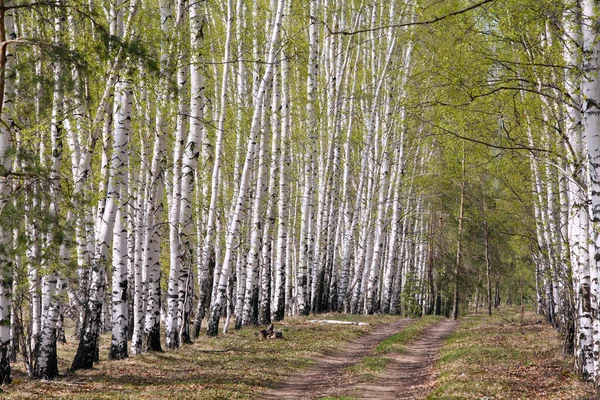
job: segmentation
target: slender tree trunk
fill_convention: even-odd
[[[116,181],[123,181],[122,175],[126,172],[121,163],[124,156],[117,151],[113,156],[111,163],[112,178],[109,183],[106,195],[106,205],[97,220],[94,256],[92,264],[90,285],[84,320],[82,325],[80,342],[71,369],[91,368],[95,358],[98,336],[100,332],[100,324],[102,308],[105,300],[106,272],[106,265],[108,261],[108,253],[112,240],[112,234],[116,208],[115,202],[118,198],[118,185]],[[89,172],[93,147],[89,147],[80,163],[77,190],[82,193]],[[103,118],[108,114],[112,85],[107,84],[96,118],[94,126],[98,127]],[[128,38],[131,33],[132,20],[136,13],[137,1],[132,0],[129,5],[129,13],[126,21],[122,17],[123,27],[119,29],[120,37]],[[117,76],[113,71],[122,67],[122,53],[119,49],[113,66],[114,70],[109,74],[109,83],[117,81]],[[91,137],[91,144],[95,143],[100,131],[96,127]]]
[[[278,189],[277,184],[277,179],[279,175],[279,165],[280,141],[281,121],[280,114],[281,94],[278,80],[279,76],[275,74],[272,87],[272,121],[271,126],[272,130],[271,147],[268,189],[268,198],[262,242],[261,261],[261,299],[259,309],[259,324],[269,324],[271,320],[272,268],[273,263],[272,256],[273,232],[275,224],[275,212],[277,204]]]
[[[192,208],[194,182],[200,151],[204,112],[204,76],[202,70],[203,59],[200,52],[204,42],[204,31],[205,18],[202,8],[202,2],[194,2],[190,7],[191,72],[190,77],[191,84],[190,121],[190,132],[184,152],[182,175],[182,211],[180,223],[182,268],[188,271],[187,281],[191,282],[191,267],[193,258],[192,243],[193,206]],[[190,335],[188,327],[189,323],[191,295],[186,291],[185,301],[181,304],[183,308],[183,315],[180,333],[182,343],[190,342],[193,335],[198,335],[197,331]],[[200,260],[199,265],[204,261]]]
[[[587,140],[588,160],[588,175],[589,179],[587,197],[589,201],[590,240],[593,245],[589,248],[595,252],[595,257],[589,256],[589,264],[583,267],[580,277],[580,287],[579,291],[582,317],[580,332],[582,344],[583,371],[584,379],[592,380],[596,378],[593,362],[594,358],[593,347],[589,345],[594,340],[592,325],[595,317],[592,313],[597,307],[591,297],[591,277],[597,278],[600,259],[600,232],[598,228],[600,224],[600,101],[599,97],[600,81],[599,73],[600,67],[600,46],[597,31],[591,27],[597,22],[597,11],[595,2],[588,0],[582,0],[583,24],[582,22],[584,64],[586,73],[582,75],[582,126]],[[598,285],[597,281],[593,284]]]
[[[462,169],[462,173],[460,187],[460,198],[458,222],[458,230],[457,249],[454,276],[454,295],[452,317],[454,320],[458,319],[459,311],[459,294],[460,272],[462,261],[462,242],[464,210],[465,186],[465,169],[466,159],[464,144],[463,142]]]
[[[492,304],[491,273],[490,246],[489,239],[489,231],[487,217],[487,211],[485,195],[484,193],[484,236],[485,258],[486,269],[487,287],[487,305],[488,315],[491,316],[492,314]]]
[[[55,235],[60,225],[60,212],[59,208],[61,187],[60,180],[60,171],[63,155],[63,145],[62,141],[63,129],[61,118],[63,113],[64,92],[63,85],[63,67],[62,62],[58,61],[53,65],[53,76],[54,82],[52,116],[51,137],[52,152],[50,193],[51,197],[49,209],[53,219],[53,225],[45,237],[44,249],[46,254],[58,252],[59,244]],[[59,316],[59,306],[56,296],[57,274],[49,264],[45,267],[50,269],[50,273],[42,279],[42,320],[39,345],[34,364],[34,377],[52,379],[58,375],[58,363],[56,351],[56,344],[57,334],[56,327]],[[63,29],[66,16],[63,12],[59,12],[54,21],[56,40],[57,45],[62,45]]]
[[[145,301],[147,295],[144,265],[143,250],[144,238],[146,229],[143,206],[145,202],[148,164],[147,155],[147,143],[141,138],[141,150],[140,171],[139,169],[138,180],[137,195],[134,201],[134,212],[130,213],[129,218],[136,218],[132,221],[135,235],[134,239],[135,243],[134,245],[135,249],[133,258],[128,266],[129,270],[133,270],[134,277],[133,300],[133,319],[131,343],[131,352],[133,355],[142,353],[143,332],[146,306]],[[146,134],[145,129],[143,129],[141,135]]]
[[[248,187],[251,170],[250,166],[254,158],[256,144],[262,112],[263,103],[267,87],[273,76],[273,65],[275,60],[276,44],[278,41],[282,20],[283,8],[285,0],[279,0],[273,26],[273,30],[269,41],[267,63],[264,74],[261,81],[256,104],[252,120],[247,152],[237,197],[235,200],[236,204],[227,232],[226,245],[224,257],[222,262],[217,295],[213,302],[207,332],[209,335],[214,336],[218,334],[218,326],[222,311],[223,303],[225,299],[228,277],[231,267],[233,251],[233,247],[237,240],[240,214],[244,205],[246,193]]]
[[[128,174],[122,170],[116,177],[116,183],[115,194],[117,203],[116,208],[113,238],[112,269],[113,273],[112,284],[112,340],[109,355],[109,359],[123,359],[128,357],[127,342],[129,329],[128,306],[128,252],[127,247],[128,243],[126,202],[125,198],[128,192]],[[133,97],[133,93],[129,81],[125,80],[118,83],[116,94],[115,109],[115,141],[113,151],[113,156],[119,164],[112,168],[119,168],[123,170],[128,167],[128,153]]]
[[[227,27],[225,43],[225,51],[223,63],[222,82],[220,96],[220,110],[218,120],[217,135],[214,152],[214,160],[211,184],[211,193],[206,230],[206,235],[203,242],[202,254],[200,255],[201,263],[198,269],[199,298],[196,310],[196,318],[194,322],[193,333],[194,337],[198,336],[201,325],[209,299],[210,285],[208,285],[209,265],[213,261],[217,202],[219,187],[219,182],[222,154],[222,146],[225,127],[227,100],[228,80],[230,61],[231,44],[233,27],[233,4],[232,0],[227,0]]]
[[[307,153],[304,162],[304,183],[300,233],[300,256],[297,279],[297,307],[300,314],[307,315],[310,310],[310,300],[308,276],[308,269],[311,264],[310,255],[310,243],[312,239],[312,235],[310,220],[314,187],[314,173],[313,169],[315,153],[314,144],[317,138],[315,130],[317,126],[316,121],[315,108],[318,72],[319,65],[318,60],[318,22],[319,0],[311,0],[309,4],[309,52],[307,86],[307,103],[306,108],[308,123]]]
[[[289,137],[291,127],[290,114],[289,69],[289,61],[283,49],[282,48],[281,59],[281,94],[282,98],[281,111],[281,151],[279,157],[279,189],[277,209],[278,230],[275,253],[275,277],[274,298],[271,314],[276,321],[282,320],[285,316],[286,298],[285,294],[287,273],[287,252],[289,251],[288,244],[288,203],[290,198],[289,194],[288,173],[290,164]]]
[[[187,318],[184,322],[184,315],[189,315],[189,310],[187,314],[183,308],[187,306],[189,269],[187,264],[182,267],[182,259],[180,239],[181,229],[180,223],[182,202],[182,174],[183,154],[187,137],[188,122],[187,117],[189,113],[188,108],[189,99],[187,98],[188,62],[187,46],[182,46],[178,51],[177,88],[178,101],[177,106],[177,115],[175,139],[173,154],[171,205],[169,217],[170,266],[169,273],[167,299],[166,345],[170,350],[180,346],[180,332],[188,332],[187,327],[188,323]],[[176,22],[179,27],[185,23],[187,0],[179,0]],[[185,334],[187,342],[190,334]]]

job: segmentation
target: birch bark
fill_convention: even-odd
[[[283,48],[281,54],[281,111],[282,115],[281,120],[281,151],[279,157],[279,187],[277,211],[278,230],[275,254],[275,276],[274,299],[271,314],[276,321],[284,319],[286,303],[285,305],[286,272],[287,267],[286,260],[288,248],[287,246],[288,228],[288,208],[289,196],[288,173],[290,162],[289,150],[290,118],[289,66],[289,61]]]
[[[180,222],[182,202],[182,173],[183,153],[187,136],[188,99],[187,94],[188,68],[188,56],[186,46],[181,46],[178,51],[177,88],[178,99],[176,129],[173,156],[171,204],[169,216],[170,263],[168,284],[167,301],[166,344],[167,348],[173,349],[180,346],[180,331],[184,332],[185,340],[190,341],[187,326],[189,321],[183,317],[189,315],[189,310],[187,314],[183,308],[187,306],[188,294],[188,285],[189,270],[186,265],[182,270],[180,236]],[[179,0],[176,19],[176,25],[181,26],[185,23],[187,0]]]
[[[220,107],[218,120],[217,135],[214,151],[214,160],[211,181],[211,193],[206,226],[206,235],[203,242],[202,252],[200,256],[201,263],[198,269],[199,291],[199,299],[196,310],[196,318],[194,324],[194,337],[198,336],[200,329],[202,320],[205,314],[205,310],[208,304],[210,287],[208,283],[209,265],[213,259],[214,249],[216,216],[217,210],[217,201],[220,181],[223,139],[225,127],[227,104],[227,96],[229,76],[229,70],[231,58],[231,46],[234,16],[233,11],[233,0],[227,0],[227,21],[225,45],[225,52],[223,60],[223,65],[221,89],[220,94]]]
[[[52,227],[45,236],[44,249],[46,253],[53,253],[58,252],[58,244],[55,235],[60,225],[60,212],[59,208],[61,187],[60,176],[60,170],[63,158],[63,127],[62,120],[64,96],[63,77],[63,66],[62,61],[56,61],[53,66],[53,79],[54,80],[51,134],[52,157],[51,164],[50,202],[49,209],[52,219]],[[59,305],[56,297],[57,291],[57,274],[50,265],[45,265],[51,272],[42,279],[42,315],[39,348],[36,354],[34,366],[34,377],[52,379],[58,375],[58,362],[56,352],[56,346],[57,332],[56,327],[59,316]],[[54,19],[54,28],[55,42],[58,46],[63,45],[64,25],[66,18],[65,12],[58,12]]]
[[[123,359],[128,357],[127,343],[129,327],[128,308],[128,257],[127,210],[126,199],[128,191],[128,151],[132,112],[133,94],[130,81],[123,79],[118,84],[116,89],[114,141],[113,154],[111,162],[112,176],[115,181],[114,195],[115,208],[113,238],[112,269],[113,273],[112,282],[112,338],[109,359]]]
[[[248,187],[251,170],[250,166],[254,158],[256,144],[256,140],[259,130],[259,123],[261,118],[263,103],[267,86],[271,80],[273,75],[273,65],[275,60],[276,46],[279,37],[282,20],[283,8],[285,0],[279,0],[277,4],[277,9],[272,32],[269,41],[268,49],[267,65],[259,87],[257,100],[252,119],[251,128],[246,156],[237,197],[235,200],[236,204],[227,232],[225,254],[222,262],[217,295],[213,302],[207,332],[209,335],[214,336],[218,334],[218,326],[226,293],[228,277],[231,267],[233,251],[233,247],[237,240],[240,214],[244,204],[246,192]]]
[[[600,254],[600,232],[598,228],[600,221],[600,100],[599,96],[600,84],[599,72],[600,68],[600,46],[597,33],[592,27],[597,23],[597,8],[595,2],[588,0],[582,0],[582,28],[583,50],[583,71],[581,87],[582,99],[582,125],[587,141],[588,175],[588,190],[587,197],[590,203],[589,207],[590,235],[589,239],[593,244],[594,254]],[[590,257],[589,264],[583,266],[580,277],[581,315],[580,335],[582,335],[582,342],[587,344],[593,342],[591,327],[594,317],[591,313],[593,308],[590,296],[590,276],[598,276],[599,259]],[[582,346],[583,369],[584,379],[596,379],[595,372],[593,368],[593,346]]]

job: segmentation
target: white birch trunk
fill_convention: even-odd
[[[125,214],[120,208],[116,211],[113,240],[112,267],[113,267],[112,290],[112,338],[109,359],[117,360],[126,358],[128,357],[127,346],[128,318],[128,308],[127,289],[128,285],[127,252],[127,231],[124,224]]]
[[[182,215],[181,222],[182,236],[181,240],[182,252],[185,256],[185,262],[192,262],[192,204],[195,181],[199,175],[197,167],[202,145],[202,138],[204,111],[205,104],[204,95],[205,80],[202,70],[203,60],[200,50],[204,43],[204,26],[207,22],[203,11],[204,1],[190,3],[190,41],[191,59],[190,88],[190,132],[184,154],[182,192]],[[191,337],[197,337],[200,329],[200,325],[196,326],[196,320]],[[201,254],[196,254],[198,265],[202,265],[204,260]],[[197,310],[196,317],[200,316]]]
[[[109,246],[112,239],[112,231],[114,219],[114,202],[111,198],[109,206],[98,218],[96,225],[96,231],[94,254],[92,264],[89,289],[85,295],[87,307],[82,326],[81,337],[75,358],[70,369],[92,368],[94,360],[99,332],[102,307],[104,300],[106,280],[105,271]],[[92,125],[93,129],[87,145],[79,163],[78,176],[75,185],[75,199],[77,194],[83,194],[91,169],[91,161],[94,150],[95,144],[103,128],[102,122],[110,112],[112,89],[125,62],[124,51],[120,47],[110,67],[106,85]],[[125,41],[129,40],[132,30],[133,19],[137,11],[138,0],[130,0],[127,18],[122,18],[123,26],[119,33]],[[91,245],[86,238],[85,245],[91,252]],[[112,195],[110,189],[107,193],[107,197]],[[83,277],[88,275],[82,272]]]
[[[144,234],[146,229],[143,206],[145,202],[146,190],[146,178],[148,169],[147,150],[147,143],[141,138],[140,155],[141,153],[140,168],[138,175],[138,180],[137,195],[135,199],[135,212],[130,218],[136,217],[133,222],[135,235],[135,250],[133,260],[127,267],[134,272],[133,305],[133,320],[131,344],[131,352],[133,355],[142,353],[143,347],[143,332],[146,306],[145,302],[146,292],[146,283],[144,269],[143,249],[144,241]],[[146,129],[142,129],[142,136]]]
[[[573,289],[576,300],[576,328],[580,334],[575,335],[575,349],[576,363],[586,376],[591,377],[593,366],[593,358],[590,358],[591,337],[590,332],[592,322],[590,313],[587,307],[589,291],[587,289],[589,282],[586,278],[589,264],[588,240],[589,226],[589,218],[587,204],[586,180],[587,170],[585,160],[584,142],[581,121],[581,107],[580,82],[579,75],[569,72],[580,66],[580,49],[582,38],[580,14],[581,10],[577,7],[571,17],[565,15],[565,59],[570,67],[565,74],[565,85],[573,99],[574,106],[567,105],[567,125],[566,129],[569,139],[569,174],[568,188],[569,208],[569,238],[570,258],[573,271]]]
[[[290,114],[289,69],[289,61],[283,49],[282,48],[281,59],[281,94],[282,98],[281,111],[281,151],[279,157],[279,188],[277,210],[277,218],[278,224],[277,239],[275,253],[275,276],[274,299],[271,312],[272,317],[277,321],[283,319],[285,314],[286,300],[285,292],[286,288],[286,277],[288,277],[286,260],[288,248],[288,219],[289,195],[288,172],[290,163],[289,148],[289,136],[291,127]]]
[[[111,163],[111,175],[115,181],[114,195],[115,207],[113,238],[112,268],[113,272],[112,287],[112,340],[109,355],[109,359],[123,359],[128,357],[127,344],[129,326],[128,309],[128,248],[126,197],[128,192],[128,175],[126,171],[128,164],[128,153],[133,97],[133,93],[129,81],[125,79],[119,82],[116,89],[114,141],[113,156]]]
[[[259,309],[259,324],[269,324],[271,320],[272,268],[273,262],[272,258],[273,246],[273,234],[275,223],[275,212],[277,205],[278,192],[277,179],[279,175],[279,166],[281,119],[281,96],[279,82],[279,75],[275,74],[273,81],[272,96],[272,121],[271,126],[272,130],[271,147],[268,189],[268,201],[265,219],[265,223],[262,241],[261,264],[261,299]]]
[[[389,236],[388,251],[385,264],[386,266],[386,273],[383,286],[381,310],[385,313],[389,313],[392,294],[392,286],[396,270],[399,269],[399,265],[397,253],[399,234],[401,230],[402,218],[400,204],[400,196],[402,184],[403,170],[403,151],[404,147],[402,134],[399,145],[399,154],[396,159],[395,165],[396,167],[393,182],[393,188],[394,186],[391,222],[391,228]]]
[[[226,115],[228,82],[230,61],[231,44],[233,29],[233,4],[232,0],[227,0],[227,21],[225,45],[225,52],[223,62],[223,67],[220,96],[220,107],[218,119],[217,136],[214,151],[214,158],[213,169],[211,179],[211,193],[204,241],[202,251],[200,255],[200,264],[198,268],[199,300],[196,309],[196,319],[194,323],[194,336],[197,336],[200,330],[201,322],[205,314],[205,310],[208,304],[210,290],[208,282],[209,266],[214,259],[214,249],[217,202],[219,187],[219,182],[222,154],[223,139],[225,127]]]
[[[62,138],[63,128],[61,118],[63,113],[64,91],[62,81],[63,67],[62,62],[56,61],[53,67],[53,77],[54,83],[51,133],[51,143],[52,149],[50,195],[49,211],[53,218],[53,226],[46,235],[44,246],[45,253],[58,252],[58,244],[54,235],[55,229],[59,229],[60,213],[59,207],[61,186],[60,179],[60,170],[62,162]],[[39,347],[35,357],[34,370],[34,377],[52,379],[58,375],[58,362],[56,352],[57,333],[56,328],[59,316],[59,306],[55,297],[57,281],[57,276],[52,267],[45,265],[50,269],[50,273],[42,279],[42,316]],[[63,29],[66,15],[61,12],[55,19],[55,40],[58,45],[62,44]]]
[[[598,229],[600,222],[600,100],[599,96],[600,82],[599,72],[600,68],[600,46],[597,33],[593,28],[597,22],[597,12],[595,2],[588,0],[582,0],[583,23],[582,25],[584,58],[583,63],[585,74],[582,75],[582,126],[587,140],[588,160],[588,196],[589,202],[590,238],[595,254],[600,254],[600,233]],[[590,256],[588,267],[584,266],[580,276],[581,315],[580,330],[582,345],[583,371],[584,379],[596,379],[593,363],[587,360],[593,360],[592,346],[588,344],[593,341],[592,325],[594,317],[591,313],[593,308],[590,290],[591,284],[591,276],[598,277],[599,260]]]
[[[182,204],[180,223],[180,241],[182,269],[188,273],[187,281],[191,281],[191,268],[193,257],[192,235],[193,219],[193,195],[195,176],[200,152],[204,113],[204,76],[201,69],[203,61],[200,50],[204,42],[204,34],[203,29],[205,21],[202,2],[196,2],[190,5],[190,30],[191,68],[190,79],[191,85],[190,90],[191,94],[190,109],[190,130],[183,157],[181,200]],[[192,296],[188,293],[181,305],[183,315],[180,333],[180,343],[191,342],[191,336],[188,328]],[[197,336],[199,332],[194,332],[193,337]],[[204,261],[199,260],[199,265]]]
[[[233,247],[236,242],[238,232],[239,220],[249,182],[249,177],[251,173],[251,165],[254,158],[256,143],[262,112],[263,103],[267,86],[272,79],[273,71],[273,64],[275,60],[276,49],[275,45],[278,41],[282,19],[283,9],[285,0],[279,0],[273,26],[273,30],[269,41],[267,63],[264,74],[261,81],[255,109],[253,114],[247,152],[236,201],[236,206],[227,231],[225,254],[222,262],[217,295],[213,302],[207,331],[209,335],[217,335],[219,320],[220,319],[227,286],[227,282],[231,267],[233,251]]]
[[[257,298],[257,289],[258,271],[260,264],[260,251],[264,216],[262,206],[262,200],[266,193],[266,164],[265,160],[266,156],[266,145],[267,135],[265,131],[261,136],[259,150],[259,156],[257,162],[256,179],[251,214],[252,216],[251,227],[250,248],[247,256],[246,273],[246,279],[244,301],[244,305],[242,313],[242,325],[254,324],[258,322],[253,314],[253,303]]]
[[[177,73],[178,105],[175,138],[173,152],[172,185],[169,221],[170,263],[167,294],[166,346],[171,350],[180,346],[179,336],[180,330],[183,326],[183,308],[187,303],[187,279],[190,273],[186,266],[182,271],[180,236],[180,223],[182,200],[182,161],[184,148],[187,137],[187,103],[188,57],[186,48],[184,45],[179,51],[178,69]],[[186,0],[180,0],[178,4],[177,25],[181,26],[185,20],[185,14]]]
[[[377,307],[375,303],[377,296],[377,291],[379,284],[379,275],[380,263],[384,249],[384,227],[388,218],[387,211],[389,183],[389,153],[386,148],[388,140],[384,137],[383,150],[383,157],[379,180],[380,183],[377,210],[377,220],[375,228],[375,233],[373,251],[373,256],[370,261],[369,282],[368,280],[366,299],[366,314],[372,314],[377,311]]]
[[[314,188],[314,161],[316,151],[314,143],[317,137],[315,129],[317,125],[315,106],[319,63],[318,58],[318,13],[320,8],[319,0],[311,0],[309,4],[309,29],[308,34],[309,38],[308,72],[306,89],[307,93],[307,103],[306,107],[308,136],[307,141],[307,153],[304,159],[304,183],[300,233],[300,257],[297,276],[297,297],[296,301],[299,314],[307,315],[310,310],[309,276],[310,272],[312,246],[313,238],[311,219]]]
[[[161,44],[160,76],[158,102],[155,122],[156,132],[151,169],[151,176],[146,204],[146,227],[145,249],[146,255],[144,268],[148,269],[147,273],[148,295],[145,325],[144,330],[144,351],[160,351],[160,311],[161,297],[160,278],[161,274],[160,265],[160,251],[162,231],[161,227],[163,211],[163,201],[165,189],[163,181],[166,174],[165,160],[166,156],[166,141],[169,128],[167,124],[167,118],[169,103],[172,98],[169,87],[169,83],[173,72],[171,48],[174,37],[183,19],[179,17],[174,21],[171,2],[164,0],[160,0],[161,29],[163,38]]]

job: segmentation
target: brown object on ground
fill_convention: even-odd
[[[431,326],[423,336],[409,343],[405,351],[399,353],[387,355],[391,360],[384,372],[377,377],[373,382],[358,385],[354,390],[346,392],[349,396],[363,399],[421,399],[426,397],[429,393],[435,380],[433,365],[438,356],[439,351],[444,344],[445,339],[452,334],[458,325],[460,321],[444,320]]]
[[[373,331],[349,343],[341,350],[330,354],[326,354],[319,358],[316,364],[307,370],[294,374],[283,380],[278,387],[264,394],[260,394],[257,398],[266,400],[287,399],[311,399],[343,393],[351,388],[354,383],[349,375],[344,373],[344,370],[372,352],[379,342],[410,325],[414,321],[409,319],[401,319],[396,322],[376,327]]]
[[[260,330],[257,334],[261,340],[267,338],[271,339],[278,339],[283,338],[283,335],[281,331],[275,331],[274,328],[273,324],[270,324],[267,330]]]

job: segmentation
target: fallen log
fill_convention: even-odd
[[[324,323],[331,324],[350,325],[366,326],[370,323],[362,322],[347,321],[331,320],[311,320],[308,322],[315,323]]]

